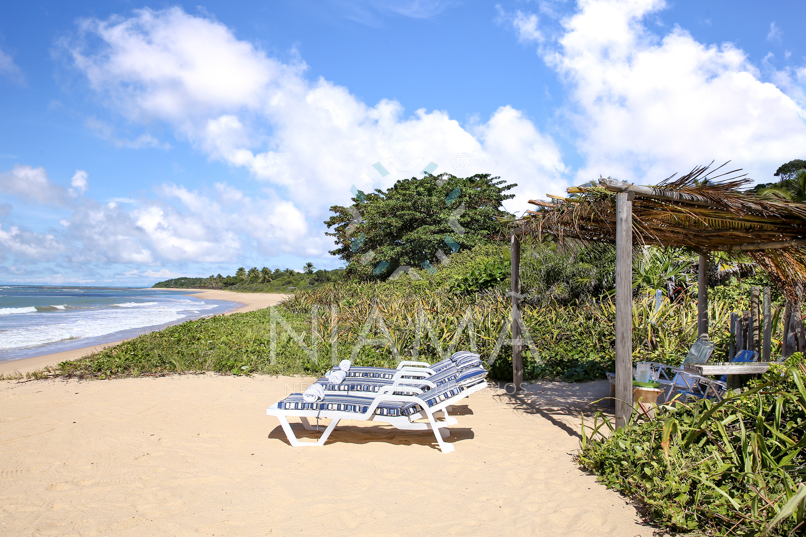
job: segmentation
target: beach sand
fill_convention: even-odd
[[[0,382],[0,535],[144,536],[148,535],[319,536],[501,535],[650,537],[654,529],[641,524],[634,506],[577,468],[571,457],[578,447],[581,413],[596,410],[589,402],[609,394],[607,381],[579,384],[545,382],[529,385],[529,392],[516,398],[492,389],[475,394],[453,409],[459,421],[448,440],[457,450],[443,455],[429,431],[398,431],[388,426],[349,421],[337,428],[323,448],[290,448],[276,418],[265,415],[265,409],[291,391],[303,389],[312,379],[262,376],[239,377],[208,375],[99,381],[53,380]]]
[[[23,359],[0,362],[0,375],[6,375],[18,373],[23,374],[54,366],[61,362],[75,360],[119,343],[126,340],[119,341]],[[280,303],[291,295],[267,293],[243,293],[215,290],[177,290],[194,297],[202,299],[230,301],[238,303],[239,307],[225,314],[241,313],[269,307]]]

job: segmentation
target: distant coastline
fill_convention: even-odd
[[[232,302],[236,304],[235,308],[222,314],[228,315],[261,309],[278,304],[291,295],[272,293],[244,293],[216,290],[176,289],[171,289],[192,297],[201,299]],[[65,351],[0,362],[0,374],[26,373],[57,365],[64,361],[75,360],[128,340],[124,339],[118,341],[103,343]],[[164,291],[165,289],[154,289]]]

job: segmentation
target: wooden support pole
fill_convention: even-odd
[[[771,322],[771,290],[769,286],[765,286],[763,289],[763,323],[764,321],[763,335],[762,352],[761,354],[763,362],[770,362],[772,329]]]
[[[754,347],[754,342],[756,338],[757,327],[754,324],[752,312],[745,312],[747,319],[747,325],[746,348],[748,350],[756,350]]]
[[[750,349],[756,352],[760,352],[760,335],[762,328],[760,321],[759,308],[759,302],[760,288],[757,286],[751,286],[751,306],[750,311],[753,329],[753,334],[750,342]]]
[[[698,337],[708,333],[708,292],[707,288],[708,272],[708,257],[704,254],[700,254],[699,258],[698,281]]]
[[[629,420],[632,412],[633,394],[632,379],[632,315],[633,311],[632,296],[632,196],[626,192],[617,192],[616,197],[616,275],[615,304],[616,302],[615,323],[616,340],[615,345],[615,370],[616,396],[615,415],[617,428],[623,428]]]
[[[738,314],[736,312],[732,312],[730,318],[730,337],[729,350],[728,361],[732,361],[738,351],[736,346],[738,342],[737,337]]]
[[[796,292],[797,298],[792,310],[792,314],[796,347],[795,351],[806,352],[806,336],[804,333],[802,318],[802,289],[800,285],[797,285]]]
[[[520,299],[521,290],[520,273],[519,267],[520,263],[520,239],[513,233],[511,239],[511,280],[512,302],[512,338],[513,342],[512,351],[512,364],[513,374],[514,394],[519,393],[523,379],[522,347],[521,328]]]
[[[785,306],[784,319],[782,343],[782,357],[787,358],[794,352],[792,349],[793,347],[791,339],[791,329],[792,305],[790,300],[787,300]]]
[[[745,349],[745,322],[744,315],[737,315],[738,319],[737,320],[736,348],[737,353]]]

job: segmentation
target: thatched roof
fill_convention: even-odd
[[[653,186],[639,186],[601,177],[598,182],[568,189],[569,197],[550,196],[551,202],[530,200],[539,209],[527,212],[519,222],[519,234],[540,236],[544,233],[555,235],[561,241],[566,237],[589,241],[615,242],[616,219],[615,192],[628,192],[633,196],[633,235],[635,243],[689,248],[701,252],[718,250],[736,253],[744,252],[751,257],[784,288],[794,289],[795,284],[806,282],[806,204],[758,196],[743,189],[752,181],[736,170],[716,175],[724,165],[709,171],[710,166],[698,167],[678,179],[670,177]]]

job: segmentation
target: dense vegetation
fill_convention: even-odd
[[[450,253],[507,238],[508,232],[501,220],[512,217],[500,205],[515,195],[505,193],[516,186],[484,173],[462,179],[446,173],[436,176],[426,174],[422,179],[414,177],[399,181],[385,192],[379,189],[367,194],[358,191],[351,206],[332,206],[331,211],[335,214],[324,223],[332,230],[326,234],[335,238],[337,248],[329,253],[339,257],[347,263],[346,274],[351,279],[378,281],[386,279],[400,267],[423,267],[430,270]]]
[[[661,407],[655,420],[635,420],[628,427],[614,431],[603,415],[598,415],[591,430],[584,429],[579,461],[582,466],[596,473],[604,484],[636,499],[645,506],[648,517],[654,522],[677,531],[709,535],[755,536],[760,535],[804,535],[806,510],[806,386],[806,365],[801,354],[795,354],[783,365],[775,365],[744,393],[730,395],[720,403],[705,401]]]
[[[344,269],[326,270],[316,270],[310,261],[304,268],[303,272],[299,272],[289,269],[272,271],[266,267],[260,270],[255,267],[247,270],[242,267],[237,270],[235,276],[212,275],[206,278],[181,277],[160,282],[155,284],[153,288],[208,289],[220,289],[241,292],[280,292],[285,293],[299,289],[307,289],[320,285],[341,280],[343,276]]]

